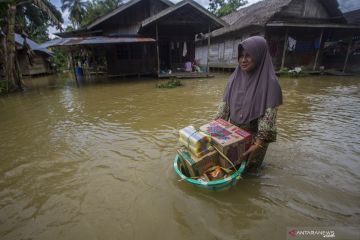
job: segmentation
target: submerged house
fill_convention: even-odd
[[[240,42],[249,36],[258,35],[264,36],[268,42],[270,51],[274,64],[277,68],[284,67],[292,68],[298,66],[302,66],[306,67],[310,70],[316,70],[321,66],[328,68],[335,68],[343,70],[348,69],[356,71],[356,65],[357,59],[351,59],[351,47],[360,34],[360,26],[347,23],[342,13],[338,8],[339,6],[337,0],[263,0],[221,18],[229,24],[229,26],[213,31],[210,33],[211,41],[210,52],[207,48],[206,38],[196,42],[196,58],[199,63],[204,64],[208,61],[211,68],[233,68],[237,66],[237,47]],[[341,41],[341,46],[337,43]],[[332,46],[336,43],[335,48]]]
[[[63,47],[73,52],[77,51],[79,56],[87,56],[84,65],[93,66],[98,66],[102,64],[109,76],[156,74],[160,76],[183,70],[185,61],[195,59],[195,35],[199,33],[208,33],[228,25],[225,21],[218,18],[192,0],[185,0],[175,4],[167,0],[131,0],[113,11],[99,18],[85,27],[77,31],[67,32],[56,34],[62,38],[48,42],[42,46],[51,47],[57,46]]]
[[[21,74],[27,76],[32,76],[42,74],[49,74],[53,72],[51,68],[51,64],[49,59],[52,55],[50,51],[45,48],[41,47],[40,45],[28,38],[24,39],[20,34],[15,34],[16,52],[16,56],[18,60],[20,69],[21,69]],[[28,48],[32,51],[30,59],[29,57]],[[27,47],[23,46],[26,44],[29,46]]]

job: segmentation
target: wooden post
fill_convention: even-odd
[[[208,46],[207,61],[207,65],[206,70],[207,68],[207,74],[211,73],[210,72],[209,61],[210,47],[210,24],[208,27]]]
[[[71,60],[71,62],[75,78],[75,81],[78,88],[79,86],[79,85],[76,72],[75,65],[76,67],[74,60],[73,52],[70,46]]]
[[[353,36],[351,36],[351,39],[350,39],[348,48],[346,56],[344,65],[343,70],[343,72],[344,74],[347,66],[348,60],[349,57],[352,44]]]
[[[284,41],[284,45],[283,50],[282,59],[281,68],[283,68],[285,63],[285,58],[288,42],[288,29],[286,29],[285,37]]]
[[[314,62],[313,71],[317,70],[316,69],[318,59],[321,47],[322,39],[323,38],[324,28],[322,28],[321,31],[319,42],[319,47],[316,53],[315,60]]]
[[[172,69],[172,51],[171,47],[172,43],[171,45],[172,41],[170,41],[169,48],[169,67],[171,71]]]
[[[159,44],[158,29],[158,23],[156,23],[156,34],[157,50],[157,74],[159,78],[160,70],[160,66],[159,51]]]

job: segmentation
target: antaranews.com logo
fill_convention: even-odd
[[[309,239],[313,240],[320,239],[335,239],[336,235],[334,230],[327,228],[315,227],[317,228],[305,227],[301,228],[297,227],[290,227],[292,228],[287,228],[287,240],[305,240]]]

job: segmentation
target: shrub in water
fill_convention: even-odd
[[[180,80],[175,79],[171,79],[167,81],[168,82],[156,84],[156,87],[159,88],[174,88],[179,86],[183,86],[183,85]]]

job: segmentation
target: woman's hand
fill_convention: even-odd
[[[247,167],[252,163],[256,163],[256,159],[253,158],[255,157],[257,152],[262,148],[262,143],[264,143],[260,140],[258,140],[254,143],[256,144],[251,145],[249,149],[242,155],[244,156],[248,156],[247,158],[247,162],[246,167]]]

